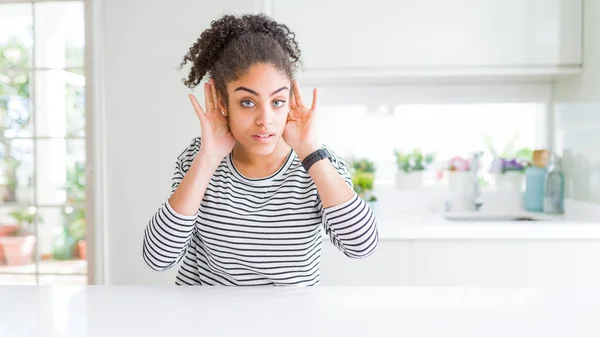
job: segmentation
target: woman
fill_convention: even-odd
[[[177,159],[170,196],[151,219],[146,227],[143,245],[143,258],[153,270],[165,270],[182,260],[176,280],[176,285],[319,285],[319,264],[323,229],[335,247],[350,258],[363,258],[375,252],[378,242],[377,223],[372,210],[353,190],[350,172],[344,161],[320,143],[315,126],[317,91],[313,90],[312,105],[306,105],[293,75],[300,58],[298,45],[289,29],[263,15],[247,15],[240,17],[227,15],[212,23],[189,50],[181,65],[191,62],[192,68],[184,84],[193,89],[206,76],[211,78],[204,86],[205,110],[201,107],[193,95],[189,97],[200,122],[202,137],[195,138]]]

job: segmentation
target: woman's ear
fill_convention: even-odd
[[[228,116],[228,113],[227,108],[221,95],[218,95],[217,101],[218,99],[217,108],[218,108],[220,113],[224,116]]]

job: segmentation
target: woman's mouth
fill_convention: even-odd
[[[275,135],[271,133],[262,133],[258,134],[254,134],[253,137],[255,140],[260,142],[265,143],[269,142],[273,139]]]

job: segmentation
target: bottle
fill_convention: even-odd
[[[564,174],[562,170],[561,159],[554,154],[551,158],[545,175],[544,188],[544,213],[553,214],[560,214],[564,213]]]
[[[525,210],[532,212],[544,212],[544,195],[545,183],[546,167],[548,155],[548,150],[535,150],[533,154],[533,165],[527,168],[525,172],[525,182],[526,186],[523,201]]]

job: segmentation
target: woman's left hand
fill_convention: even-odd
[[[317,102],[317,88],[313,89],[313,100],[309,109],[304,104],[299,86],[297,81],[293,79],[292,86],[292,93],[290,96],[290,108],[283,136],[284,141],[294,150],[301,160],[313,152],[321,147],[317,134],[315,117]]]

